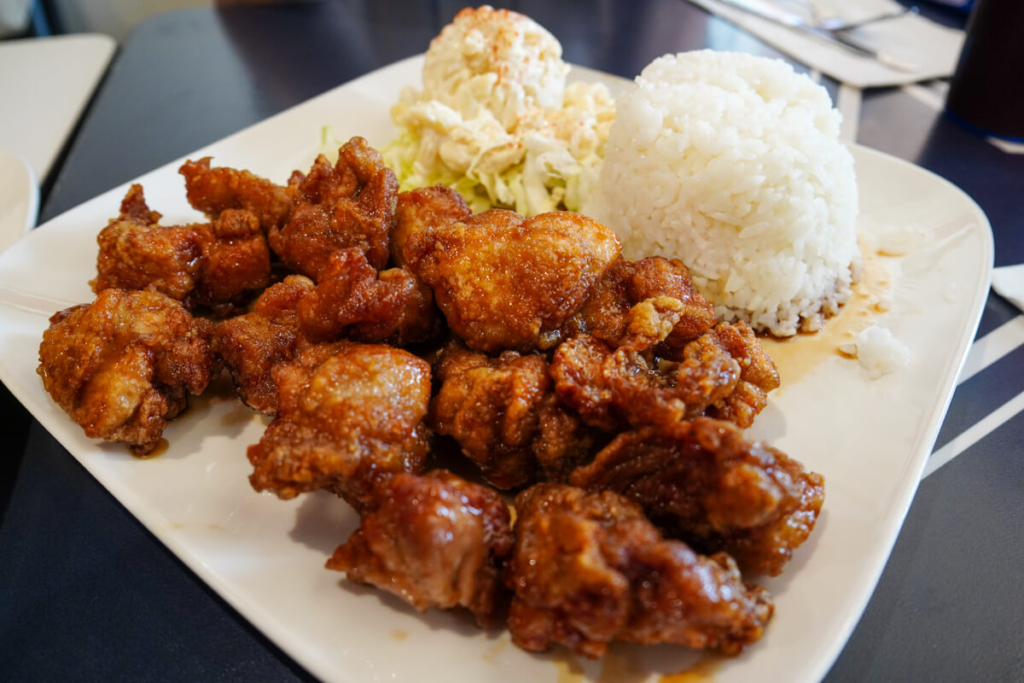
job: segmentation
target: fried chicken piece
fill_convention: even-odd
[[[743,583],[733,560],[723,553],[710,557],[698,556],[682,542],[665,540],[635,503],[611,491],[589,493],[575,487],[540,483],[516,498],[515,552],[506,569],[506,582],[514,591],[508,622],[514,643],[528,651],[544,651],[554,644],[564,644],[579,654],[594,658],[602,656],[613,639],[640,644],[671,643],[735,654],[759,639],[774,609],[769,594],[758,586]]]
[[[616,347],[626,334],[632,307],[647,299],[662,296],[672,297],[682,303],[685,310],[666,342],[675,346],[702,335],[717,322],[713,307],[693,286],[686,266],[680,261],[654,256],[634,262],[619,258],[594,287],[587,301],[577,314],[572,317],[563,328],[563,339],[588,334]]]
[[[363,138],[355,137],[340,148],[338,160],[333,167],[322,154],[317,158],[310,172],[295,187],[296,206],[288,222],[281,228],[273,227],[268,234],[271,248],[288,267],[318,281],[332,253],[344,248],[355,247],[363,251],[372,268],[381,269],[386,266],[389,256],[388,237],[396,222],[398,182],[394,172],[385,166],[382,157]]]
[[[332,254],[314,291],[302,300],[298,310],[299,325],[304,335],[313,342],[328,341],[342,337],[361,342],[386,342],[401,346],[425,341],[437,335],[441,329],[441,318],[434,304],[432,291],[406,268],[397,268],[378,272],[367,262],[364,252],[357,248],[347,248]]]
[[[200,277],[195,290],[194,299],[199,304],[213,306],[237,301],[251,291],[264,289],[270,281],[271,275],[270,251],[256,215],[249,211],[229,209],[224,211],[209,225],[196,226],[201,246]]]
[[[135,455],[145,455],[156,447],[167,421],[174,418],[187,407],[187,394],[200,394],[210,381],[216,363],[208,344],[213,324],[201,319],[193,319],[180,303],[157,292],[107,289],[100,292],[93,303],[71,307],[52,316],[39,350],[40,364],[37,369],[45,388],[55,402],[81,426],[88,437],[127,443]]]
[[[537,431],[531,441],[531,449],[539,467],[538,477],[550,482],[566,482],[570,474],[600,447],[600,434],[583,423],[579,417],[565,408],[551,387],[541,402],[538,409]]]
[[[248,171],[224,167],[210,167],[211,157],[206,157],[196,161],[187,160],[178,171],[185,178],[187,198],[190,205],[214,221],[225,211],[233,209],[243,209],[255,215],[264,233],[285,223],[293,208],[292,194],[288,188],[277,185]]]
[[[778,387],[778,377],[773,363],[745,323],[723,323],[677,350],[668,341],[689,314],[690,307],[668,296],[645,300],[631,309],[626,332],[616,350],[594,336],[584,335],[562,343],[554,354],[551,371],[559,397],[589,425],[610,431],[628,424],[634,426],[666,424],[695,418],[706,413],[732,420],[746,428],[767,403],[767,391]]]
[[[292,361],[279,364],[271,372],[278,391],[278,413],[258,444],[248,448],[248,457],[255,469],[249,480],[256,491],[270,490],[284,500],[305,492],[324,488],[342,496],[359,511],[372,502],[372,488],[376,478],[402,472],[419,473],[428,450],[428,431],[423,421],[428,409],[431,388],[430,365],[408,352],[387,346],[341,343],[303,348]]]
[[[435,365],[435,374],[442,385],[431,405],[431,424],[437,433],[453,436],[460,445],[463,453],[477,464],[486,480],[500,489],[517,488],[538,479],[561,479],[574,469],[593,448],[593,436],[576,417],[562,407],[553,392],[545,358],[537,354],[522,355],[514,351],[505,351],[497,360],[467,349],[461,343],[455,342],[446,347]]]
[[[570,482],[592,491],[616,491],[639,503],[654,522],[705,552],[728,552],[744,571],[777,576],[794,551],[809,537],[824,500],[824,480],[821,475],[805,471],[800,463],[759,442],[748,442],[734,425],[707,417],[692,421],[622,433],[600,452],[591,464],[574,471]]]
[[[626,334],[620,347],[614,350],[590,335],[574,338],[560,345],[553,358],[551,371],[559,397],[588,424],[606,430],[613,430],[628,424],[639,425],[672,422],[701,415],[709,406],[731,394],[739,380],[741,369],[738,363],[722,350],[680,363],[669,363],[654,355],[654,348],[671,333],[685,308],[677,300],[665,297],[643,301],[632,309]]]
[[[620,244],[613,232],[589,218],[568,211],[543,214],[527,219],[509,211],[490,210],[458,223],[432,227],[410,236],[403,251],[409,268],[433,289],[435,298],[451,329],[472,349],[487,352],[509,349],[524,352],[557,344],[560,326],[582,306],[592,288],[619,254]]]
[[[718,356],[720,352],[726,353],[740,365],[740,379],[734,390],[719,403],[715,403],[708,408],[707,415],[732,422],[744,429],[749,427],[758,413],[766,406],[768,392],[780,387],[780,379],[774,363],[746,322],[740,321],[734,323],[720,323],[711,331],[682,348],[684,362],[701,359],[710,356]]]
[[[470,483],[444,470],[436,470],[422,476],[402,473],[380,482],[375,488],[370,508],[362,515],[359,527],[326,563],[328,568],[346,572],[349,580],[372,585],[396,595],[422,612],[432,607],[446,609],[462,607],[472,611],[481,629],[494,623],[506,606],[505,589],[501,579],[501,566],[513,548],[509,510],[501,496],[487,487]]]
[[[153,225],[159,223],[162,214],[151,210],[146,202],[142,186],[138,184],[132,184],[122,202],[120,208],[120,215],[118,220],[134,222],[140,225]]]
[[[110,288],[158,291],[183,302],[190,308],[199,305],[216,307],[235,302],[252,290],[262,289],[269,282],[271,271],[269,249],[254,214],[243,210],[225,210],[210,224],[175,226],[158,226],[161,215],[148,209],[141,186],[133,185],[122,202],[121,213],[98,236],[97,278],[90,283],[95,293]]]
[[[299,301],[313,291],[314,283],[303,276],[293,275],[267,289],[256,301],[250,313],[225,320],[219,324],[212,341],[212,349],[226,364],[241,400],[250,407],[264,414],[275,415],[277,411],[277,390],[271,375],[272,369],[279,363],[291,360],[306,343],[299,331],[296,311]]]
[[[430,227],[442,226],[468,219],[473,214],[459,193],[443,185],[437,185],[399,193],[397,205],[397,220],[390,234],[390,250],[392,261],[396,266],[402,266],[406,264],[402,250],[409,237]]]
[[[97,277],[89,283],[96,294],[107,289],[144,290],[151,289],[178,300],[184,300],[194,289],[201,276],[202,242],[196,230],[190,226],[165,227],[157,225],[162,214],[150,210],[146,203],[142,186],[136,184],[131,186],[121,205],[120,215],[111,221],[98,235]]]
[[[675,349],[707,332],[717,321],[713,306],[693,287],[688,270],[683,262],[675,259],[669,260],[659,257],[649,257],[633,263],[633,274],[629,282],[628,289],[630,301],[635,304],[651,298],[666,296],[676,299],[683,304],[683,309],[671,332],[664,341],[668,346]]]
[[[605,364],[604,373],[613,396],[613,404],[631,425],[668,423],[699,416],[711,406],[724,400],[731,395],[739,381],[742,367],[724,349],[716,345],[705,345],[698,354],[676,365],[654,355],[656,346],[669,338],[687,313],[686,305],[671,297],[659,297],[643,301],[631,310],[626,334],[619,346]]]
[[[522,355],[513,351],[507,351],[494,361],[481,353],[471,351],[456,342],[447,347],[436,364],[435,375],[442,385],[431,405],[431,425],[437,433],[452,436],[459,442],[462,452],[480,468],[484,478],[494,486],[504,489],[515,488],[533,481],[537,464],[530,445],[537,428],[538,408],[550,386],[544,358],[538,355]]]
[[[614,397],[605,374],[606,365],[610,362],[613,351],[606,343],[590,335],[583,335],[571,339],[561,344],[554,353],[550,369],[556,392],[561,400],[588,425],[604,431],[612,431],[620,428],[622,420],[614,404]]]

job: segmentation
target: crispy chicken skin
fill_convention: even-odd
[[[279,363],[291,360],[300,348],[306,343],[299,331],[296,315],[298,302],[314,290],[313,282],[303,276],[293,275],[267,289],[256,301],[251,312],[224,321],[219,324],[212,341],[212,349],[224,362],[230,373],[240,399],[251,408],[265,414],[274,415],[277,410],[277,391],[271,375],[272,369]]]
[[[537,354],[522,355],[514,351],[505,351],[496,360],[467,349],[460,343],[454,342],[446,347],[435,365],[435,375],[442,385],[431,405],[431,424],[438,433],[452,436],[460,445],[463,453],[477,464],[486,480],[500,489],[517,488],[539,479],[562,480],[593,449],[594,437],[578,418],[564,409],[554,394],[545,358]]]
[[[435,298],[451,329],[476,351],[495,352],[508,349],[526,352],[555,345],[560,327],[582,306],[592,288],[619,254],[620,242],[609,229],[586,217],[568,211],[543,214],[527,219],[509,211],[490,210],[458,223],[430,227],[409,237],[403,251],[408,267],[433,289]]]
[[[708,418],[619,434],[588,466],[577,469],[571,476],[571,483],[593,491],[615,490],[641,505],[651,520],[705,552],[727,551],[745,572],[778,575],[795,550],[809,537],[824,500],[824,479],[782,453],[759,442],[748,442],[733,424]]]
[[[677,350],[667,342],[681,326],[688,326],[690,306],[670,297],[657,297],[642,301],[630,310],[626,331],[617,348],[613,348],[594,336],[584,335],[571,339],[559,346],[553,357],[551,372],[559,398],[588,424],[607,431],[626,425],[638,426],[676,422],[708,413],[732,420],[743,427],[749,426],[758,412],[767,404],[767,391],[778,387],[778,375],[770,358],[745,323],[723,323]]]
[[[427,413],[431,387],[430,367],[426,362],[402,350],[386,346],[342,343],[305,347],[293,360],[273,367],[272,376],[278,391],[277,415],[258,444],[250,447],[247,455],[255,470],[249,481],[257,491],[271,490],[282,499],[290,499],[301,493],[324,488],[338,494],[359,510],[371,503],[374,480],[382,475],[421,471],[428,448],[428,431],[422,420]]]
[[[110,288],[155,290],[182,301],[190,308],[199,305],[215,307],[232,303],[251,291],[267,286],[271,276],[270,252],[255,215],[249,211],[229,209],[217,216],[212,223],[177,226],[159,226],[161,214],[148,210],[141,185],[133,185],[122,202],[120,215],[101,231],[98,237],[97,278],[90,283],[95,293]]]
[[[332,254],[314,291],[303,299],[298,309],[300,327],[304,335],[313,342],[329,341],[342,337],[361,342],[386,342],[401,346],[429,340],[441,332],[441,318],[435,306],[431,290],[406,268],[398,268],[377,272],[367,261],[364,252],[357,248],[347,248]]]
[[[332,253],[344,248],[355,247],[363,251],[370,265],[376,269],[384,269],[389,258],[389,234],[395,226],[398,190],[398,181],[393,171],[385,166],[380,154],[362,138],[355,137],[340,148],[337,162],[333,167],[322,154],[316,160],[311,170],[294,188],[296,206],[289,221],[280,228],[273,227],[268,234],[271,248],[289,268],[318,280]]]
[[[359,527],[326,563],[328,568],[346,572],[349,580],[372,585],[396,595],[422,612],[432,607],[445,609],[461,607],[471,610],[481,628],[492,625],[501,615],[507,603],[500,568],[513,547],[509,510],[501,496],[492,489],[468,482],[444,470],[436,470],[422,476],[402,473],[381,481],[375,486],[372,503],[362,515]]]
[[[127,443],[135,455],[145,455],[156,447],[167,421],[182,412],[187,407],[187,394],[201,394],[210,380],[216,362],[208,344],[213,324],[201,319],[193,319],[180,303],[159,293],[107,289],[100,292],[92,304],[79,305],[57,313],[51,319],[39,350],[40,364],[37,370],[48,393],[84,430],[88,437]]]
[[[405,262],[402,250],[409,237],[430,227],[441,226],[468,219],[472,213],[461,196],[455,191],[445,186],[437,185],[398,194],[396,223],[390,234],[390,250],[392,261],[396,266],[404,266]]]
[[[774,608],[769,595],[760,587],[743,583],[734,562],[724,553],[709,558],[696,555],[682,542],[664,540],[636,503],[610,491],[591,493],[567,485],[539,484],[516,497],[515,551],[506,571],[506,582],[514,592],[508,622],[514,643],[529,651],[543,651],[559,643],[593,659],[602,656],[613,639],[642,644],[671,643],[735,654],[760,638]]]
[[[211,167],[211,156],[195,161],[187,160],[178,171],[185,178],[187,199],[194,208],[214,220],[227,210],[238,209],[249,211],[255,215],[264,233],[285,223],[293,208],[293,202],[289,188],[279,186],[248,171],[224,167]]]
[[[698,337],[714,326],[717,320],[712,306],[692,285],[688,270],[681,261],[655,256],[633,262],[622,258],[616,260],[592,290],[590,296],[580,311],[567,322],[563,329],[563,338],[587,334],[616,347],[627,331],[630,309],[646,299],[665,295],[676,299],[687,308],[667,340],[671,344],[677,345]]]

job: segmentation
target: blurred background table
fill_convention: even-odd
[[[121,506],[2,389],[3,414],[0,501],[0,680],[33,680],[296,680],[310,677],[207,588]],[[45,192],[41,223],[112,187],[360,75],[420,51],[462,5],[448,0],[333,1],[191,9],[145,19],[129,34]],[[996,359],[959,386],[936,446],[960,455],[925,478],[874,597],[826,681],[1024,681],[1024,640],[1019,636],[1024,605],[1024,413],[1024,317],[995,294],[991,295],[977,337],[996,332]],[[857,141],[918,164],[949,179],[970,194],[989,215],[996,238],[996,266],[1024,262],[1024,156],[1009,154],[943,117],[932,89],[869,90],[861,103]],[[566,60],[629,77],[660,54],[708,47],[782,56],[755,38],[681,0],[583,1],[524,0],[506,5],[533,17],[561,39]],[[838,84],[823,81],[834,97]]]

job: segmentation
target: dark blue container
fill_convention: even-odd
[[[1024,142],[1024,0],[977,0],[968,22],[966,38],[957,69],[951,81],[946,106],[949,116],[960,123],[984,133],[1011,140]]]

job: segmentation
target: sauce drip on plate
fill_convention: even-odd
[[[879,255],[875,250],[863,249],[864,259],[861,279],[853,288],[850,298],[837,315],[826,321],[821,330],[815,333],[803,333],[787,339],[761,338],[762,344],[775,362],[782,381],[781,392],[789,385],[798,382],[831,357],[842,356],[838,347],[853,341],[859,332],[873,324],[878,316],[883,313],[893,285],[893,277],[885,261],[891,258]]]
[[[722,660],[718,658],[709,656],[701,659],[695,664],[687,669],[674,674],[663,675],[658,679],[659,683],[705,683],[714,679],[714,674],[721,664]]]
[[[142,455],[135,455],[136,458],[142,460],[155,458],[161,455],[167,451],[169,447],[169,443],[166,438],[160,438],[156,447],[149,453]]]

